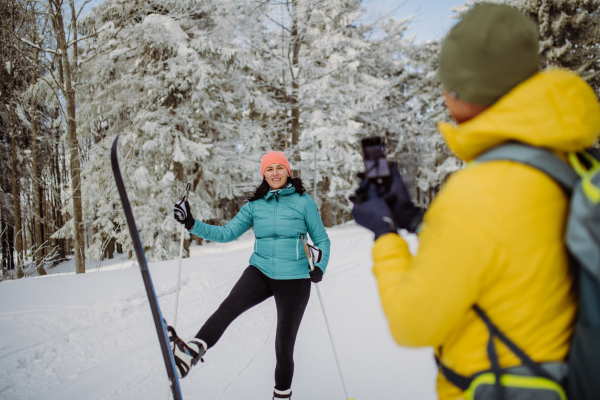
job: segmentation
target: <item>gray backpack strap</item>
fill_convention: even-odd
[[[549,176],[563,188],[569,195],[578,181],[579,177],[572,167],[548,149],[532,146],[517,142],[508,142],[508,143],[500,145],[488,151],[477,157],[476,161],[480,162],[496,160],[505,160],[518,162],[535,168],[543,172]]]
[[[575,273],[579,301],[577,323],[573,337],[569,357],[568,398],[580,400],[600,400],[600,381],[597,376],[600,369],[600,155],[595,149],[588,149],[577,154],[577,162],[571,158],[572,167],[548,150],[512,142],[497,147],[480,156],[476,161],[510,160],[531,166],[547,174],[566,190],[570,200],[570,206],[566,224],[565,242],[570,254],[570,263]]]

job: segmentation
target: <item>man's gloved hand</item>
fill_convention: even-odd
[[[312,282],[317,283],[321,281],[323,276],[323,273],[321,269],[317,266],[315,266],[313,270],[309,272],[310,278]]]
[[[380,236],[389,233],[396,233],[397,229],[393,222],[392,215],[388,205],[382,197],[384,193],[381,193],[384,189],[363,179],[355,193],[350,199],[354,204],[352,211],[352,215],[356,223],[374,232],[376,240]]]
[[[420,208],[414,205],[411,199],[405,184],[399,172],[395,163],[390,163],[390,167],[392,179],[392,183],[388,192],[382,196],[391,211],[393,220],[396,226],[401,229],[405,229],[410,232],[415,232],[421,222],[424,211]]]
[[[195,224],[195,220],[191,212],[189,204],[187,200],[184,198],[174,204],[174,217],[176,221],[184,225],[188,231],[193,228],[194,224]]]

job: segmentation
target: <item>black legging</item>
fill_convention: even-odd
[[[297,333],[310,295],[311,282],[309,278],[290,280],[275,280],[267,277],[255,267],[251,265],[245,270],[227,298],[223,302],[216,311],[206,322],[195,337],[204,340],[210,348],[215,345],[231,322],[245,311],[269,298],[274,295],[277,311],[277,325],[275,345],[276,351],[275,388],[279,390],[285,390],[290,389],[294,370],[293,353]]]

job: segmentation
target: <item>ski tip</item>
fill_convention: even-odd
[[[117,135],[113,143],[111,151],[111,156],[112,158],[116,158],[117,154],[118,141],[120,136],[121,135]]]

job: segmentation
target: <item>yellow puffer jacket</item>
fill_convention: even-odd
[[[576,309],[563,239],[568,202],[562,190],[546,175],[530,167],[507,161],[495,161],[472,165],[453,175],[425,214],[418,255],[411,257],[406,243],[395,234],[384,235],[377,240],[373,249],[374,273],[378,282],[383,307],[393,335],[398,344],[412,347],[433,346],[445,365],[465,376],[490,368],[486,350],[488,330],[470,307],[477,303],[501,330],[535,360],[541,362],[564,360],[568,350]],[[463,160],[471,161],[482,152],[508,140],[515,140],[552,149],[559,153],[580,150],[593,144],[600,132],[600,108],[592,89],[575,74],[561,70],[551,70],[536,75],[518,86],[479,116],[458,126],[442,123],[439,127],[450,148]],[[438,393],[441,400],[461,398],[461,391],[439,374]],[[497,341],[500,362],[503,367],[519,365],[519,359]]]

